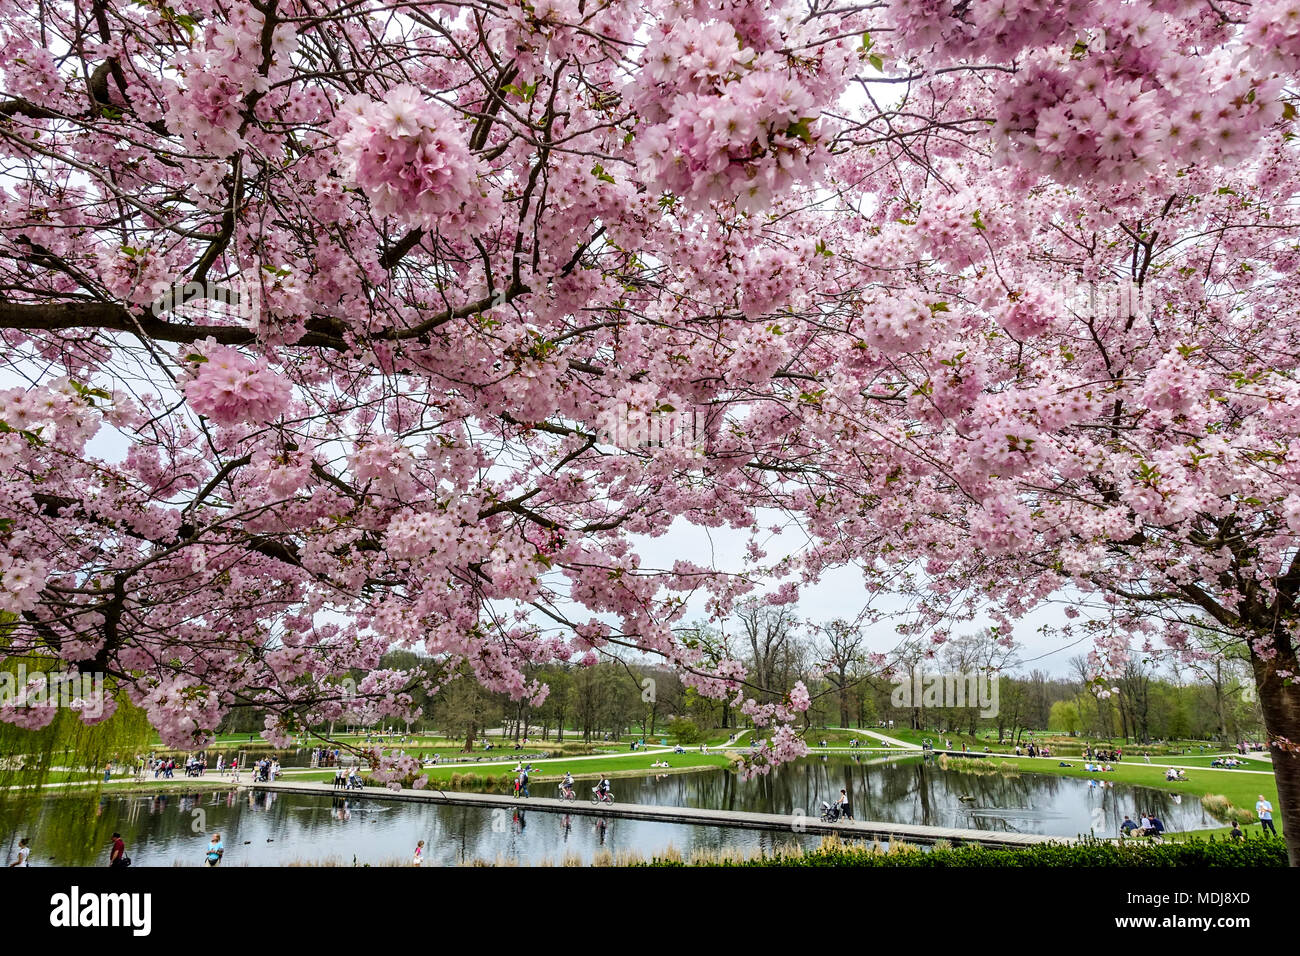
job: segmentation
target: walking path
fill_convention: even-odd
[[[844,728],[855,733],[864,734],[891,746],[906,750],[914,750],[919,751],[923,749],[920,745],[909,743],[896,738],[890,737],[875,731],[862,729],[850,728]]]
[[[351,799],[381,800],[484,807],[512,812],[530,810],[686,824],[827,835],[887,842],[898,840],[909,843],[927,844],[942,840],[954,843],[975,843],[996,847],[1020,847],[1049,842],[1075,842],[1071,839],[1039,835],[868,821],[824,822],[799,810],[784,814],[761,813],[661,805],[629,804],[594,804],[589,801],[567,801],[538,797],[523,799],[500,795],[442,791],[430,788],[394,790],[367,788],[357,791],[342,791],[323,784],[283,780],[273,784],[257,784],[253,789],[321,796],[339,796]]]

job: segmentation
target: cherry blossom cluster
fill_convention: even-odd
[[[689,19],[660,25],[646,47],[630,100],[644,115],[648,125],[637,134],[636,153],[640,175],[657,190],[670,192],[696,205],[736,201],[742,209],[760,209],[783,190],[811,179],[821,159],[816,148],[824,135],[815,99],[780,55],[745,46],[732,24],[726,21],[703,23]]]
[[[263,361],[252,359],[235,349],[209,342],[198,346],[201,350],[196,357],[200,359],[192,376],[184,385],[185,397],[194,409],[220,425],[232,425],[242,423],[266,423],[286,412],[292,396],[290,382]]]
[[[171,75],[162,84],[167,108],[164,114],[169,128],[193,142],[199,149],[224,158],[245,147],[244,129],[249,94],[264,95],[272,83],[288,74],[297,44],[297,30],[290,22],[274,25],[269,46],[264,49],[262,41],[266,16],[251,3],[233,3],[227,21],[209,19],[204,28],[201,41],[175,56],[169,64]]]
[[[352,98],[344,107],[353,118],[337,143],[345,174],[362,188],[378,212],[410,223],[431,226],[453,215],[472,216],[472,205],[485,197],[478,183],[479,166],[469,149],[463,122],[452,109],[423,95],[415,86],[405,84],[391,88],[379,102],[362,95]]]

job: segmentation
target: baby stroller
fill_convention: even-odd
[[[841,817],[841,811],[839,806],[834,806],[822,801],[821,808],[821,822],[838,822]]]

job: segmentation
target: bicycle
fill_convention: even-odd
[[[565,801],[572,801],[576,799],[576,795],[573,788],[565,786],[562,784],[558,786],[559,795],[558,799]]]
[[[611,804],[614,802],[612,792],[612,790],[600,791],[599,788],[593,788],[591,802],[594,804]]]

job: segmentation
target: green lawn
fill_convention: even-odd
[[[666,752],[613,755],[596,759],[571,759],[562,758],[532,761],[537,773],[530,775],[530,781],[547,782],[562,778],[565,772],[571,772],[576,779],[597,778],[603,774],[622,775],[655,773],[652,763],[666,761],[672,770],[728,766],[731,759],[722,754],[714,753],[701,754],[696,750],[681,754]],[[513,775],[515,761],[511,759],[503,763],[451,764],[425,769],[425,775],[432,781],[445,781],[456,775],[475,774],[481,777],[492,776]],[[294,774],[287,779],[298,780],[333,781],[334,771],[313,771],[308,773]]]
[[[852,741],[858,741],[860,749],[880,748],[888,746],[876,739],[850,730],[834,728],[823,729],[813,728],[803,733],[803,740],[809,747],[820,747],[822,739],[826,741],[828,747],[842,747],[849,748]]]
[[[1161,745],[1142,745],[1130,741],[1077,737],[1037,731],[1032,739],[1035,744],[1045,744],[1058,754],[1076,756],[1080,754],[1085,743],[1097,748],[1123,751],[1125,761],[1142,759],[1142,753],[1149,753],[1154,761],[1158,756],[1165,762],[1175,762],[1164,758],[1182,756],[1185,749],[1188,757],[1206,757],[1206,766],[1214,755],[1236,755],[1234,751],[1214,742],[1177,740]],[[931,730],[914,730],[910,728],[881,729],[873,727],[868,730],[919,746],[927,737],[936,748],[945,749],[947,741],[951,741],[953,750],[959,750],[964,742],[968,749],[982,752],[987,749],[995,753],[1014,753],[1015,743],[1009,737],[1001,743],[996,742],[996,734],[985,731],[976,736],[959,733],[941,733]],[[1021,749],[1028,745],[1031,739],[1021,736]],[[807,736],[812,737],[821,731],[811,731]]]

